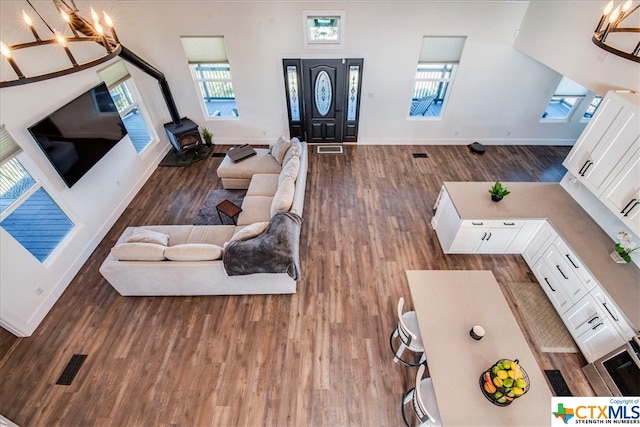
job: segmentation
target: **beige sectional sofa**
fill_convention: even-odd
[[[236,225],[210,225],[204,226],[182,225],[149,225],[127,228],[120,237],[100,268],[100,272],[119,293],[126,296],[272,294],[296,293],[296,282],[300,277],[300,267],[297,259],[300,235],[300,225],[304,204],[308,163],[308,150],[306,144],[295,139],[288,141],[282,137],[269,149],[256,149],[257,155],[236,163],[225,157],[217,172],[226,188],[246,188],[247,192],[242,204],[242,210]],[[288,225],[285,239],[279,237],[274,240],[287,240],[286,252],[292,256],[286,271],[268,272],[269,250],[265,256],[264,243],[277,228],[282,233],[282,222]],[[255,266],[252,256],[238,256],[256,248],[257,243],[261,244],[260,266]],[[158,236],[167,236],[166,241],[136,240],[132,236],[151,234],[153,238]]]

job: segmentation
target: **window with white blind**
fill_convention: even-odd
[[[239,115],[233,88],[232,77],[223,36],[198,37],[184,36],[181,39],[191,72],[201,97],[203,107],[207,117],[235,117]]]
[[[99,77],[106,83],[118,111],[130,138],[137,152],[140,153],[153,142],[154,138],[147,113],[142,104],[141,99],[134,82],[128,70],[124,61],[119,61],[98,72]]]
[[[409,117],[426,118],[438,118],[442,115],[464,47],[466,36],[424,36],[422,44],[415,77],[415,86],[410,105]]]
[[[42,187],[26,170],[15,156],[21,152],[20,148],[3,126],[0,129],[0,147],[1,151],[0,168],[0,226],[25,248],[30,253],[41,262],[45,261],[74,227],[73,223]]]

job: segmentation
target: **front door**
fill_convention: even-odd
[[[318,143],[328,142],[333,143],[357,141],[357,130],[361,81],[362,59],[297,59],[283,61],[287,94],[287,102],[291,137],[297,136],[309,142]]]

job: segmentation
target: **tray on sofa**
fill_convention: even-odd
[[[226,152],[229,157],[230,157],[233,162],[238,162],[243,160],[256,154],[256,152],[251,145],[245,144],[240,146],[232,148]]]

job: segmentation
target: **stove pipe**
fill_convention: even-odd
[[[176,106],[167,81],[163,73],[152,66],[137,55],[125,47],[121,45],[121,50],[119,54],[120,57],[136,66],[146,73],[153,77],[157,80],[172,120],[175,125],[181,125],[181,119]]]

